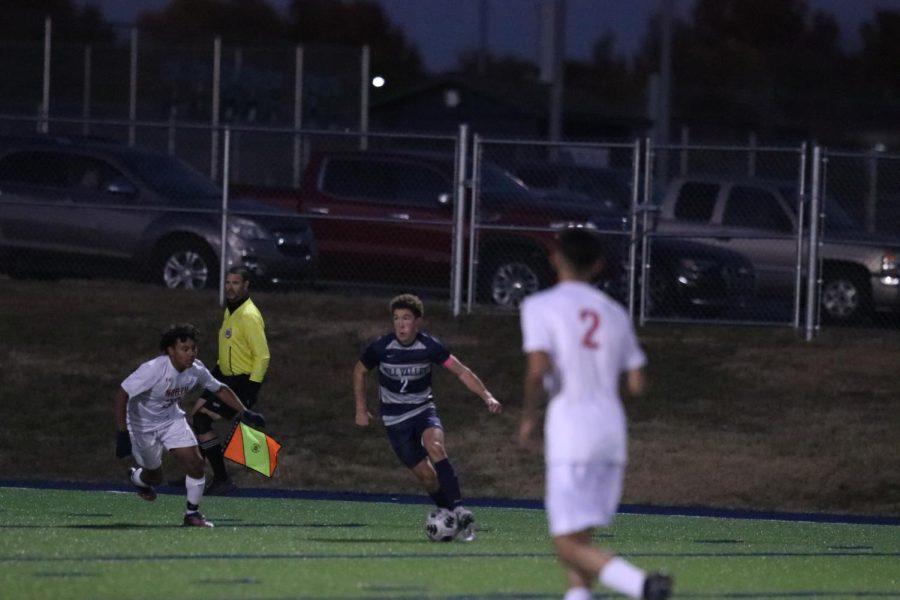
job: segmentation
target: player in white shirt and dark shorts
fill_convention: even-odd
[[[187,474],[185,480],[187,503],[183,526],[214,527],[198,510],[205,486],[204,462],[200,455],[196,438],[178,403],[190,392],[204,389],[213,393],[251,425],[264,426],[265,422],[261,415],[248,410],[231,389],[214,378],[200,360],[196,359],[198,332],[192,324],[170,326],[162,335],[160,343],[161,355],[144,363],[123,381],[115,396],[115,413],[117,429],[116,455],[121,458],[132,454],[139,467],[130,469],[130,480],[139,495],[146,500],[155,500],[157,496],[153,486],[162,482],[162,454],[164,450],[171,451],[179,461]]]
[[[671,594],[671,577],[661,573],[648,574],[627,561],[591,544],[593,529],[610,525],[619,505],[627,457],[627,423],[619,392],[620,377],[625,374],[629,394],[640,395],[645,387],[642,368],[646,362],[627,312],[615,301],[591,285],[603,267],[603,243],[596,231],[588,228],[571,228],[561,231],[552,260],[560,280],[554,287],[527,297],[521,307],[523,349],[527,356],[523,411],[519,431],[519,443],[528,448],[538,421],[537,410],[542,398],[549,397],[544,428],[544,449],[546,466],[545,501],[550,531],[560,558],[568,570],[569,586],[564,600],[589,600],[595,581],[634,599],[663,600]]]

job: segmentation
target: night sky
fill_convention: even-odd
[[[417,46],[427,68],[436,72],[452,68],[460,51],[478,47],[478,17],[480,0],[375,0],[383,5],[394,22],[403,28],[409,40]],[[647,17],[658,7],[659,0],[567,0],[567,27],[566,54],[571,58],[583,59],[588,57],[593,44],[600,35],[611,31],[617,40],[617,51],[624,55],[631,54],[638,46],[646,30]],[[506,55],[511,54],[534,60],[538,59],[538,0],[488,0],[488,48],[492,53]],[[869,20],[878,7],[900,10],[900,0],[810,0],[811,7],[835,14],[841,26],[844,43],[851,49],[858,43],[859,23]],[[99,4],[108,20],[118,22],[133,22],[137,14],[144,10],[162,8],[168,0],[76,0],[81,4]],[[693,3],[689,0],[674,0],[677,13],[688,14]],[[269,0],[272,7],[283,8],[289,4],[289,0]]]

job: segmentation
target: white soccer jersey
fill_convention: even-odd
[[[136,432],[152,431],[183,417],[185,413],[178,404],[189,391],[200,386],[212,392],[217,392],[223,384],[213,377],[200,360],[195,359],[191,367],[179,372],[174,368],[168,355],[161,355],[144,363],[123,381],[121,386],[129,397],[127,405],[127,422],[129,431]]]
[[[619,385],[622,372],[644,366],[646,361],[627,313],[619,304],[587,283],[568,281],[527,297],[520,308],[524,352],[544,351],[551,357],[554,371],[545,379],[545,387],[550,399],[545,422],[545,457],[548,464],[564,463],[612,462],[625,465],[627,432],[624,410],[619,395]]]

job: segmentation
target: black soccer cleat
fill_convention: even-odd
[[[214,528],[214,524],[211,522],[206,520],[200,512],[192,512],[184,515],[183,526],[186,527]]]
[[[226,480],[214,480],[206,486],[204,494],[206,496],[224,496],[229,494],[236,490],[237,487],[230,478]]]
[[[133,474],[137,469],[133,468],[130,468],[128,473],[129,481],[133,486],[137,494],[143,499],[149,501],[154,501],[157,497],[156,491],[150,486],[139,486],[134,483],[132,478]]]
[[[669,598],[672,592],[673,578],[669,575],[664,573],[656,572],[647,575],[644,583],[642,600],[665,600]]]

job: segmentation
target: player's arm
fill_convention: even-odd
[[[265,427],[265,420],[261,414],[247,408],[230,387],[223,383],[218,391],[214,392],[217,397],[236,412],[239,419],[250,425],[257,427]]]
[[[131,445],[130,436],[127,427],[126,410],[128,399],[128,395],[122,387],[119,387],[114,398],[114,411],[117,435],[116,440],[116,456],[122,458],[131,454]]]
[[[498,413],[502,412],[502,404],[494,398],[477,375],[470,369],[452,355],[444,363],[445,367],[458,377],[461,382],[471,391],[480,397],[484,402],[491,413]]]
[[[355,421],[356,425],[365,427],[370,425],[372,416],[367,407],[366,388],[366,377],[368,370],[362,362],[358,361],[355,366],[353,372],[353,386],[355,402]]]
[[[626,372],[626,387],[630,396],[635,397],[643,395],[646,387],[646,382],[643,369],[641,368],[634,368],[636,369],[631,369]]]
[[[253,359],[252,369],[250,375],[250,381],[258,384],[262,383],[268,368],[270,361],[270,353],[265,334],[263,322],[258,319],[253,319],[247,322],[247,336]]]
[[[526,371],[524,380],[523,403],[519,429],[519,444],[526,447],[531,446],[531,439],[538,422],[538,408],[544,399],[545,393],[543,385],[544,377],[551,369],[551,360],[549,355],[542,351],[527,352],[527,360]]]

